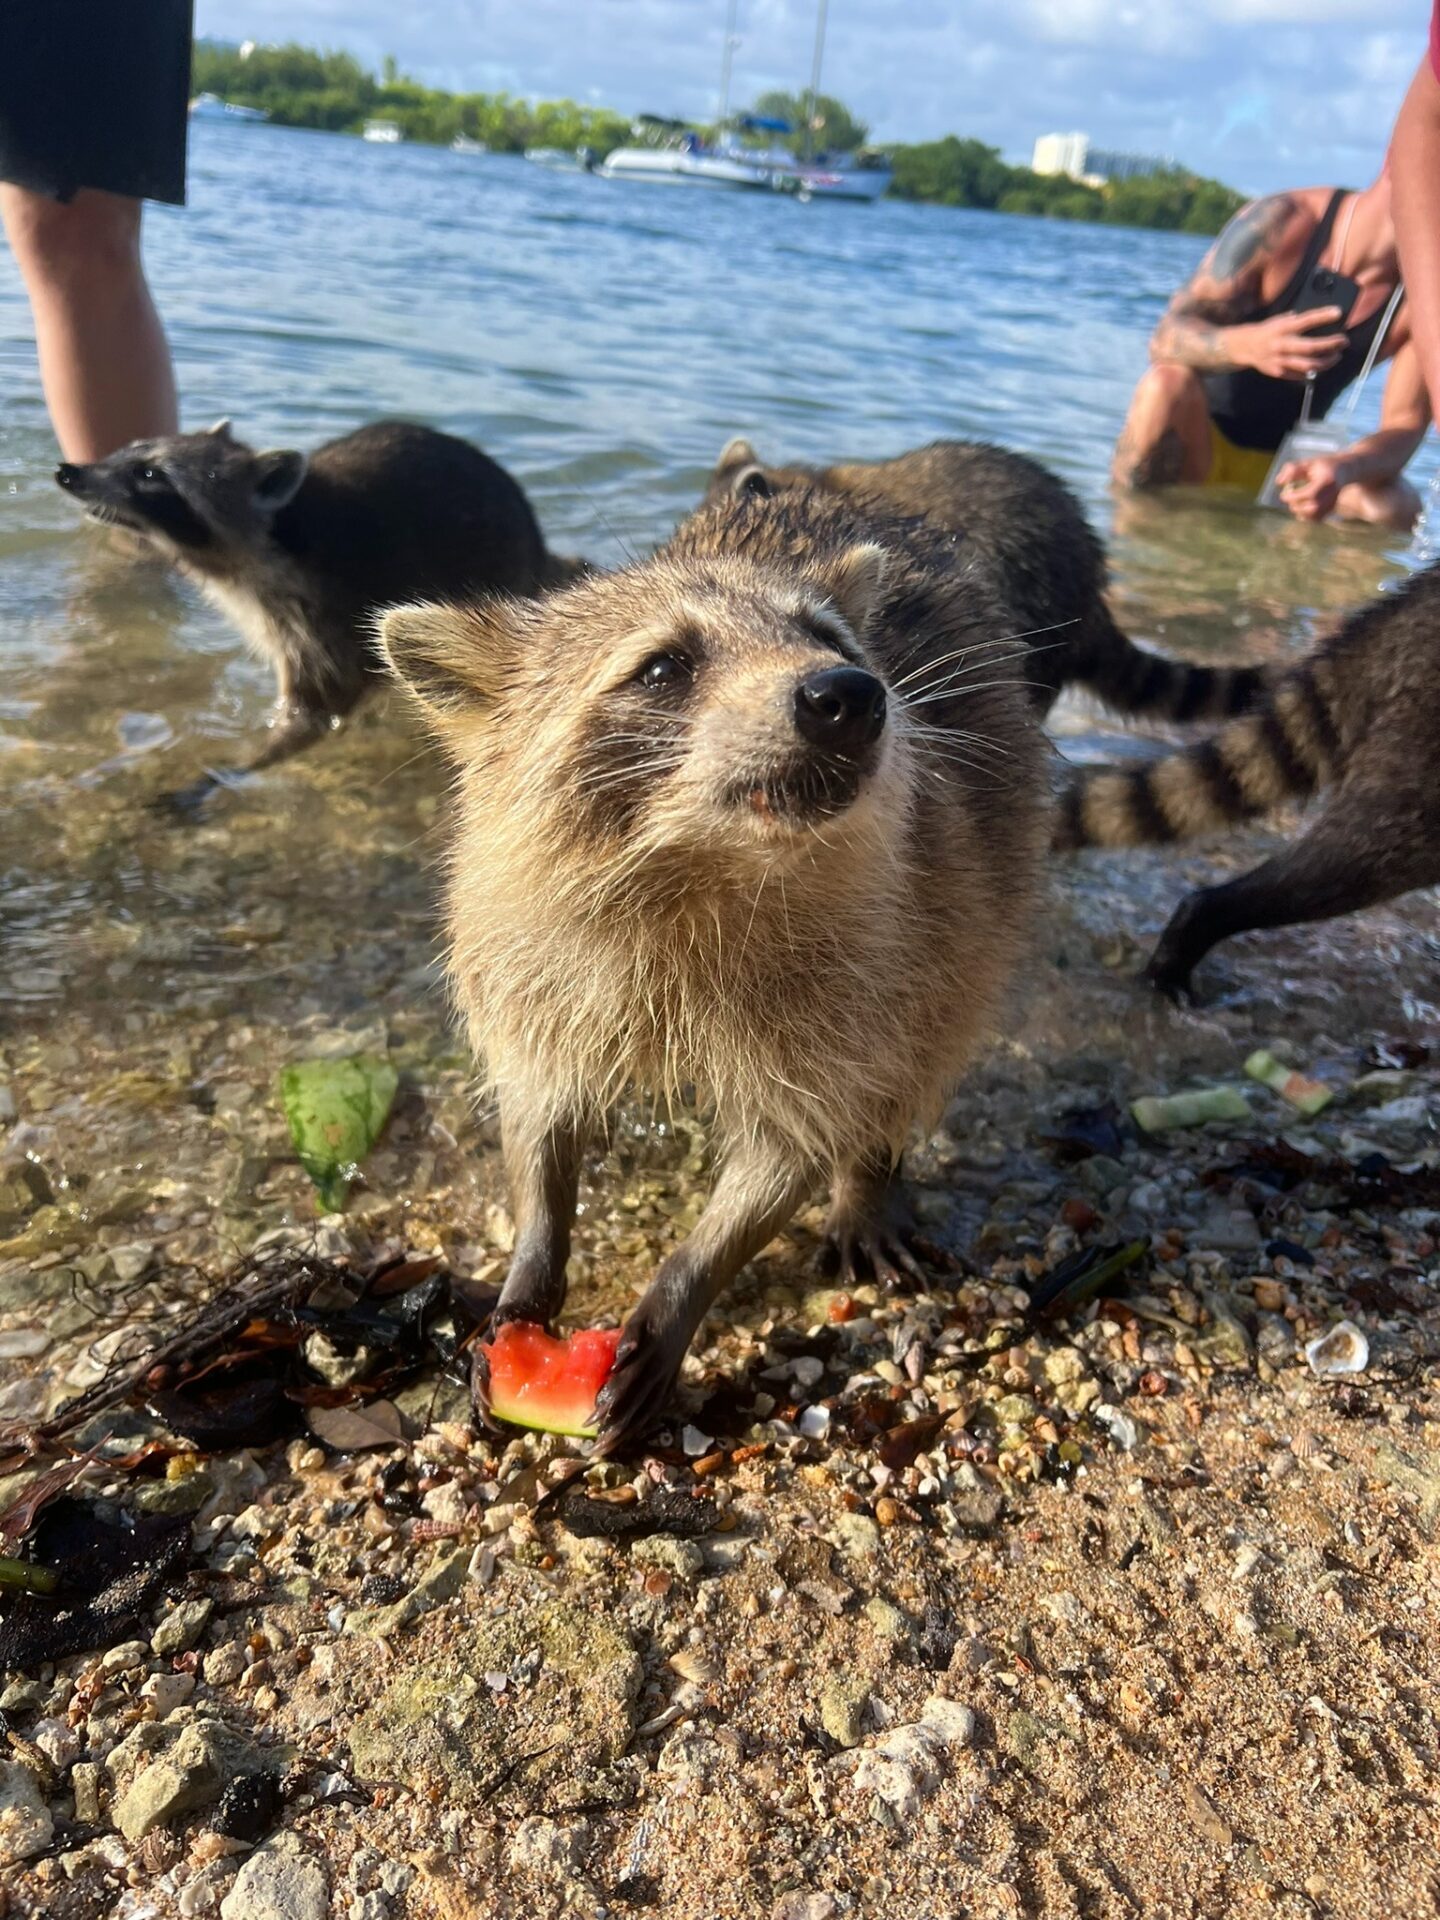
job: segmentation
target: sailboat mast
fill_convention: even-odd
[[[823,58],[828,9],[828,0],[819,0],[813,58],[803,143],[803,157],[809,161],[813,151],[813,138]]]
[[[738,0],[728,0],[722,58],[718,130],[723,130],[729,118],[733,55],[737,42],[736,33]]]

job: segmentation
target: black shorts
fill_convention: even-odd
[[[185,160],[194,0],[0,0],[0,178],[63,201],[87,186],[128,196],[182,204],[185,196]]]

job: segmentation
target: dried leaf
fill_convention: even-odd
[[[312,1407],[306,1416],[312,1433],[325,1444],[340,1452],[353,1452],[375,1447],[391,1447],[404,1439],[403,1419],[397,1407],[390,1401],[381,1399],[359,1406]]]

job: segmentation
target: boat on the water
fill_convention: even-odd
[[[535,146],[524,149],[524,158],[533,164],[557,171],[596,172],[599,165],[599,156],[593,147],[582,145],[573,149],[560,148],[551,146]]]
[[[661,184],[701,186],[729,190],[771,190],[777,183],[772,157],[753,155],[738,146],[710,147],[683,122],[645,113],[631,127],[636,144],[613,150],[599,169],[605,178],[638,180]]]
[[[405,136],[399,124],[391,120],[377,118],[368,120],[363,124],[362,137],[365,141],[380,144],[396,144],[402,142]]]
[[[469,155],[483,155],[489,152],[488,143],[458,133],[450,144],[450,150],[455,153]]]
[[[883,154],[863,152],[858,155],[821,156],[812,160],[791,162],[795,189],[802,201],[817,199],[840,199],[869,202],[881,198],[892,182],[894,169],[889,157]]]
[[[198,120],[222,120],[237,123],[263,123],[269,120],[268,112],[258,108],[226,101],[212,92],[203,92],[190,101],[188,110],[191,118]]]

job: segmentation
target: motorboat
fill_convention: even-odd
[[[456,135],[450,144],[450,149],[453,153],[468,155],[485,155],[489,150],[487,143],[462,134]]]
[[[203,92],[190,101],[188,111],[192,119],[221,121],[263,123],[268,121],[270,115],[263,109],[226,101],[212,92]]]
[[[398,144],[404,140],[403,129],[395,121],[377,118],[365,121],[362,130],[362,137],[365,141],[380,144]]]

